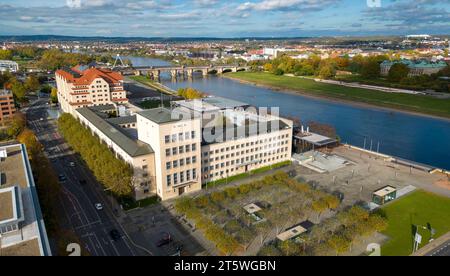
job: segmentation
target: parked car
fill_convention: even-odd
[[[61,184],[62,183],[66,182],[67,179],[65,175],[61,174],[58,176],[58,179]]]
[[[162,237],[156,244],[157,247],[161,247],[165,245],[169,244],[173,241],[171,236],[170,233],[164,233]]]
[[[103,205],[100,203],[96,203],[95,206],[95,208],[99,211],[103,210]]]
[[[82,185],[86,185],[87,183],[87,181],[85,180],[79,180],[79,184]]]
[[[70,162],[69,165],[69,167],[75,167],[75,162]]]
[[[121,238],[122,237],[119,231],[115,229],[114,229],[110,231],[110,235],[113,240],[115,241],[119,241]]]

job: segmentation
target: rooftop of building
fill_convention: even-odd
[[[187,100],[177,101],[173,103],[178,106],[184,107],[194,111],[201,112],[212,112],[220,110],[231,109],[242,107],[244,108],[249,106],[249,104],[242,102],[229,99],[221,97],[213,96],[202,98],[201,99]]]
[[[0,189],[0,227],[4,227],[12,223],[18,223],[24,220],[22,199],[21,198],[21,190],[17,185],[12,187]]]
[[[135,157],[153,153],[154,152],[150,145],[143,142],[137,140],[119,126],[111,122],[104,118],[97,112],[88,107],[80,108],[76,110],[79,114],[85,118],[129,155],[132,157]]]
[[[88,69],[82,71],[76,67],[69,69],[61,69],[56,71],[56,74],[64,77],[67,81],[72,83],[76,85],[90,85],[95,79],[100,78],[104,79],[107,83],[114,84],[123,81],[123,76],[119,73],[104,69],[92,67]]]
[[[0,63],[7,64],[19,64],[17,62],[10,60],[0,60]]]
[[[112,104],[107,104],[103,105],[99,105],[90,107],[92,110],[101,112],[105,112],[114,111],[116,110],[116,106]]]
[[[443,68],[447,66],[448,66],[446,62],[442,61],[438,61],[434,62],[426,60],[415,60],[401,59],[403,60],[395,61],[389,61],[387,60],[382,63],[382,65],[390,66],[397,63],[402,63],[406,65],[411,68]]]
[[[3,220],[4,221],[9,220],[13,218],[14,211],[13,200],[13,192],[6,189],[0,189],[0,226]]]
[[[130,116],[116,117],[107,119],[107,121],[113,124],[119,125],[130,124],[135,124],[137,121],[137,116],[135,115]]]
[[[156,109],[151,109],[142,111],[137,113],[138,114],[151,121],[158,124],[162,124],[180,121],[182,120],[182,115],[178,111],[174,111],[166,108],[154,108]]]
[[[281,120],[272,120],[265,122],[248,122],[245,124],[240,126],[233,124],[232,125],[228,124],[225,125],[206,128],[203,129],[203,144],[205,145],[219,143],[227,141],[231,141],[250,137],[260,135],[262,135],[291,128],[290,126]]]
[[[30,165],[28,159],[25,146],[17,144],[0,145],[1,156],[4,156],[0,162],[1,181],[0,186],[0,225],[3,230],[8,229],[8,232],[0,236],[0,256],[17,255],[51,255],[50,249],[37,194]],[[15,231],[12,227],[19,224],[20,231]]]
[[[12,96],[12,92],[9,90],[4,89],[0,89],[0,96]]]

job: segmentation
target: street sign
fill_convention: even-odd
[[[418,233],[416,233],[415,239],[416,243],[421,244],[422,242],[422,236]]]

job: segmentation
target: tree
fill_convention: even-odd
[[[285,74],[283,73],[285,73],[283,69],[278,68],[274,70],[274,75],[281,76]]]
[[[390,69],[389,71],[388,80],[392,82],[399,82],[404,79],[408,77],[410,70],[408,66],[402,63],[395,63]]]
[[[26,128],[17,136],[17,140],[21,143],[26,145],[28,155],[29,155],[30,159],[32,159],[39,154],[43,147],[42,146],[39,142],[34,134],[34,132],[27,128]]]
[[[0,60],[11,60],[13,56],[13,54],[11,50],[6,50],[0,49]]]
[[[320,219],[321,214],[328,209],[328,206],[326,202],[322,200],[317,200],[313,202],[311,206],[314,212],[315,211],[318,215],[318,219]]]
[[[379,77],[381,72],[381,69],[380,64],[377,60],[373,59],[371,59],[362,63],[361,68],[361,76],[366,79],[375,79]]]
[[[334,65],[329,61],[325,61],[320,63],[318,75],[322,78],[324,79],[328,79],[333,78],[336,74],[336,69]]]
[[[326,203],[329,209],[334,210],[338,208],[340,204],[340,201],[336,196],[332,195],[328,195],[323,198],[323,199]]]
[[[90,130],[86,128],[70,114],[63,114],[58,120],[58,127],[61,133],[74,150],[79,153],[92,171],[97,179],[106,189],[110,189],[115,195],[120,197],[125,196],[130,196],[133,190],[132,187],[132,178],[133,172],[130,166],[124,161],[117,158],[105,144],[101,143],[99,139],[91,134]]]
[[[197,90],[189,87],[190,88],[180,88],[178,91],[178,95],[186,99],[198,99],[204,97],[204,94]]]
[[[282,242],[279,248],[283,253],[286,256],[298,256],[302,254],[302,251],[300,245],[291,240],[287,240],[283,242]]]
[[[11,85],[11,88],[13,95],[18,102],[21,103],[27,102],[26,93],[26,88],[20,81],[14,80]]]
[[[26,125],[26,119],[24,114],[20,112],[16,112],[11,120],[7,122],[8,127],[7,128],[6,133],[10,138],[14,138],[22,132]]]
[[[387,220],[379,215],[374,214],[370,216],[368,222],[371,228],[375,231],[380,232],[386,230],[388,224]]]
[[[70,67],[74,66],[78,64],[87,64],[95,60],[93,57],[88,55],[73,53],[66,53],[61,51],[57,49],[50,49],[52,50],[47,50],[43,52],[41,59],[37,63],[38,67],[45,70],[55,70],[59,69],[63,67]]]
[[[13,78],[13,75],[8,71],[4,71],[6,72],[0,72],[0,89],[7,85],[9,83],[10,83]]]
[[[344,253],[348,251],[350,247],[350,241],[345,237],[341,235],[336,235],[338,234],[334,235],[327,241],[327,243],[336,253],[336,255]]]
[[[271,63],[265,63],[263,67],[264,71],[271,72],[273,69],[273,67]]]
[[[58,98],[57,94],[58,92],[57,88],[52,87],[54,88],[51,89],[51,93],[50,98],[52,103],[58,103]]]
[[[28,76],[24,83],[25,89],[29,92],[35,92],[39,89],[40,85],[39,81],[37,77],[33,75],[29,75],[31,76]]]

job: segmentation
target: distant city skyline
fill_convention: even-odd
[[[32,1],[24,0],[0,0],[0,35],[59,35],[82,36],[153,37],[298,37],[307,36],[338,36],[399,35],[427,33],[432,34],[450,34],[450,0],[285,0],[236,0],[230,1],[208,0],[39,0]]]

